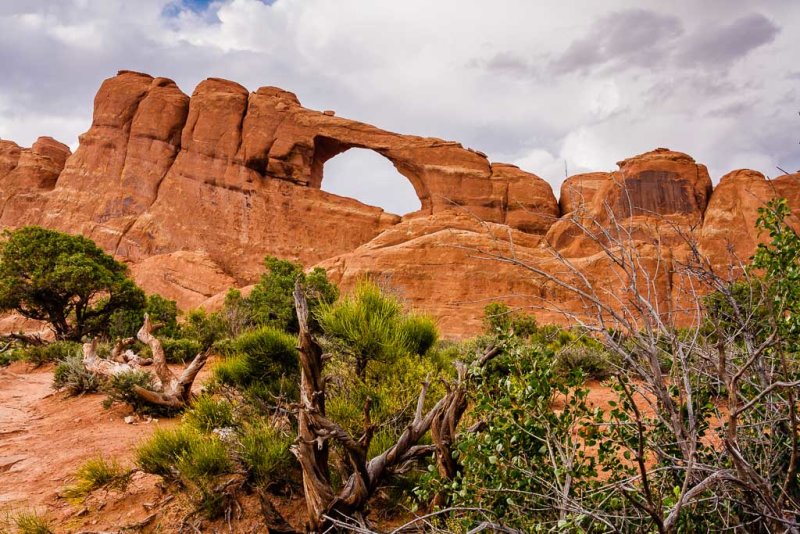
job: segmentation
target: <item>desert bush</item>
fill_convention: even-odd
[[[175,337],[179,335],[179,329],[177,320],[178,310],[176,302],[165,298],[157,294],[148,295],[143,308],[118,310],[111,315],[108,334],[111,339],[134,337],[142,325],[145,312],[149,315],[153,322],[160,325],[159,334],[166,337]]]
[[[295,283],[298,279],[302,280],[309,293],[308,301],[311,311],[315,310],[318,305],[335,301],[338,296],[338,288],[329,281],[324,270],[316,267],[309,274],[304,273],[302,265],[273,257],[267,256],[265,260],[266,272],[245,301],[254,324],[273,327],[287,332],[296,333],[298,329],[294,306],[293,293]]]
[[[531,315],[525,314],[517,310],[513,310],[506,304],[494,302],[487,305],[484,309],[484,317],[483,322],[485,331],[489,334],[506,333],[510,332],[519,337],[527,338],[534,334],[537,330],[537,323],[535,317]]]
[[[12,524],[16,527],[18,534],[54,534],[49,521],[41,514],[34,510],[12,514],[11,519]]]
[[[63,495],[68,498],[82,498],[97,489],[110,486],[123,487],[128,483],[131,473],[120,466],[116,460],[108,461],[104,458],[99,456],[88,460],[78,468],[75,474],[76,483],[64,489]]]
[[[469,528],[487,517],[505,526],[523,531],[559,531],[561,497],[558,491],[562,480],[570,479],[569,491],[571,495],[593,490],[597,472],[593,453],[588,450],[590,442],[576,437],[584,438],[583,428],[593,420],[592,411],[585,401],[588,391],[578,387],[580,380],[564,380],[553,371],[553,351],[512,339],[488,369],[475,375],[470,418],[484,423],[484,431],[464,433],[454,453],[462,468],[461,474],[453,481],[441,480],[434,470],[421,479],[416,493],[425,501],[441,492],[449,493],[451,506],[465,509],[462,527]],[[552,410],[557,402],[560,409]]]
[[[137,466],[147,473],[155,474],[167,478],[174,478],[178,475],[177,463],[195,444],[203,439],[199,432],[184,426],[173,429],[157,429],[150,438],[139,445],[136,450],[135,456]]]
[[[216,342],[227,337],[226,328],[222,318],[219,313],[209,313],[199,309],[190,311],[186,316],[184,322],[180,325],[179,334],[174,337],[192,340],[200,344],[201,350],[205,350]]]
[[[247,383],[250,372],[250,368],[245,354],[236,354],[218,361],[214,366],[212,372],[215,382],[230,386],[236,386]]]
[[[189,442],[189,446],[179,457],[175,465],[182,478],[189,481],[198,482],[206,481],[220,475],[230,473],[233,469],[233,463],[226,446],[220,439],[206,435]]]
[[[424,315],[414,314],[409,314],[400,324],[401,335],[404,337],[403,344],[411,354],[418,355],[424,355],[434,346],[438,339],[438,330],[435,321],[430,317]]]
[[[224,399],[219,399],[207,394],[198,396],[193,402],[191,409],[186,412],[183,417],[184,423],[202,432],[210,432],[215,429],[232,427],[234,424],[234,418],[233,407],[230,402]]]
[[[101,380],[93,373],[87,370],[84,364],[82,355],[78,354],[73,354],[65,359],[61,360],[54,369],[53,382],[52,387],[57,390],[65,390],[71,395],[78,395],[84,393],[96,392],[101,387]]]
[[[354,359],[356,375],[363,380],[367,374],[367,367],[370,362],[389,363],[406,354],[420,355],[432,347],[438,337],[435,323],[430,319],[422,316],[405,313],[399,299],[382,291],[377,285],[368,281],[361,281],[350,296],[331,304],[321,304],[316,315],[319,324],[331,349],[341,355]]]
[[[137,412],[144,412],[155,408],[151,405],[143,401],[134,391],[135,386],[151,390],[155,388],[155,379],[153,375],[147,371],[143,370],[136,370],[132,371],[128,371],[112,376],[103,386],[103,391],[108,395],[104,402],[104,407],[109,408],[115,403],[119,402],[128,404]]]
[[[292,464],[293,458],[290,449],[293,439],[289,436],[281,432],[266,422],[256,422],[245,427],[240,438],[241,448],[240,455],[254,482],[259,485],[264,486],[286,476],[289,468]]]
[[[168,363],[184,363],[194,358],[198,353],[202,352],[203,348],[202,344],[198,340],[179,338],[181,339],[165,338],[160,338],[160,340]]]
[[[43,345],[35,345],[26,347],[21,349],[21,358],[35,366],[38,366],[63,360],[75,354],[81,354],[81,346],[79,343],[70,341],[55,341],[55,342]]]
[[[254,384],[271,384],[285,375],[296,375],[297,359],[296,339],[288,334],[269,326],[265,326],[253,331],[244,333],[240,337],[233,341],[233,348],[238,354],[223,360],[215,367],[214,372],[215,379],[224,384],[246,388]]]
[[[579,373],[584,377],[598,380],[602,380],[611,375],[613,368],[610,355],[605,351],[599,348],[590,346],[583,344],[578,344],[565,347],[558,351],[555,356],[555,362],[554,371],[558,374],[564,376]]]
[[[23,349],[17,348],[10,348],[0,353],[0,367],[7,366],[14,362],[24,360],[24,353]]]

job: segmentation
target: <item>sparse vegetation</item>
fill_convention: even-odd
[[[136,465],[190,496],[198,512],[209,519],[230,514],[238,491],[298,490],[302,475],[312,530],[344,525],[352,518],[364,518],[372,503],[387,511],[411,507],[433,512],[428,522],[436,530],[467,532],[484,525],[501,532],[691,532],[700,529],[724,531],[751,525],[754,532],[796,530],[800,497],[800,420],[796,414],[800,343],[800,238],[786,226],[787,206],[778,200],[762,210],[758,225],[771,234],[739,281],[723,280],[708,272],[689,271],[707,290],[691,295],[697,314],[690,328],[678,328],[649,307],[647,294],[633,281],[625,290],[632,302],[622,315],[593,286],[581,295],[597,310],[600,320],[578,320],[569,328],[538,324],[533,317],[498,303],[485,307],[485,335],[460,343],[439,341],[435,321],[406,309],[399,298],[366,280],[342,298],[320,270],[305,275],[298,264],[267,258],[268,272],[249,298],[231,291],[221,313],[189,312],[179,325],[172,302],[150,296],[146,305],[166,323],[160,343],[169,361],[185,361],[212,346],[219,356],[206,392],[186,399],[181,425],[169,430],[158,429],[136,449]],[[75,394],[96,390],[100,380],[84,368],[76,342],[61,341],[50,345],[10,349],[31,362],[57,361],[53,386]],[[98,456],[80,467],[64,496],[78,499],[97,489],[123,483],[130,472]],[[150,410],[135,388],[152,389],[155,375],[144,370],[113,375],[103,385],[109,403],[126,402],[138,410]],[[127,333],[137,309],[116,313],[110,327]],[[590,403],[589,379],[602,380],[610,399]],[[622,245],[608,253],[625,256],[617,263],[636,270],[636,254]],[[109,357],[113,344],[107,341],[96,352]]]
[[[136,453],[136,463],[139,468],[148,473],[159,475],[166,478],[173,479],[178,475],[177,464],[184,455],[198,442],[203,439],[200,434],[187,426],[181,426],[172,430],[157,429],[150,438],[138,446]]]
[[[234,417],[233,406],[229,401],[219,398],[215,398],[207,394],[196,397],[193,403],[192,408],[185,413],[183,419],[186,424],[202,432],[208,433],[216,429],[224,429],[234,426]]]
[[[115,460],[108,461],[101,455],[88,460],[80,466],[75,474],[76,482],[63,490],[62,494],[69,499],[82,499],[95,490],[108,487],[123,487],[127,484],[130,477],[130,471],[125,469]]]
[[[293,462],[293,458],[290,452],[290,447],[293,441],[292,437],[263,422],[256,422],[247,425],[243,430],[240,440],[241,446],[241,457],[255,483],[261,486],[267,486],[271,483],[285,479]]]
[[[75,353],[60,361],[56,366],[54,370],[53,383],[53,388],[57,390],[65,390],[71,395],[95,392],[101,387],[101,380],[93,373],[87,370],[83,362],[81,353]]]
[[[155,377],[150,373],[143,370],[135,370],[119,373],[109,378],[103,385],[103,389],[107,396],[104,402],[104,407],[109,408],[116,402],[129,404],[138,412],[143,412],[154,408],[143,400],[140,396],[135,393],[134,388],[139,387],[145,389],[153,389],[155,382]]]
[[[49,363],[58,362],[76,354],[80,354],[81,347],[79,343],[68,341],[57,341],[52,343],[41,345],[32,345],[22,348],[16,349],[17,354],[16,359],[25,361],[37,367]]]
[[[22,511],[11,514],[8,521],[16,530],[17,534],[55,534],[51,526],[50,522],[46,517],[35,510]]]

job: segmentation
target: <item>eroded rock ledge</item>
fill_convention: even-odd
[[[543,297],[570,306],[569,297],[531,280],[524,271],[478,259],[470,251],[513,241],[515,252],[543,266],[553,261],[543,242],[576,261],[590,278],[608,278],[608,269],[597,257],[599,247],[576,231],[575,219],[625,220],[637,242],[663,273],[656,292],[666,308],[678,299],[679,289],[671,279],[669,265],[686,252],[682,234],[694,235],[712,262],[723,263],[734,255],[747,259],[759,238],[753,227],[758,206],[776,194],[787,197],[794,208],[800,207],[800,174],[769,181],[756,171],[740,170],[725,176],[713,192],[707,169],[686,155],[661,148],[620,162],[618,171],[575,175],[563,183],[559,205],[549,185],[536,175],[507,164],[490,162],[485,155],[450,141],[391,133],[373,126],[302,107],[295,94],[270,86],[251,92],[234,82],[213,78],[201,82],[189,98],[171,80],[123,70],[103,83],[96,97],[93,122],[73,155],[64,144],[42,137],[29,150],[0,140],[0,227],[10,228],[34,224],[89,236],[108,251],[133,265],[133,273],[145,288],[177,299],[183,307],[193,306],[234,284],[242,287],[256,280],[266,253],[324,266],[346,287],[365,274],[386,278],[415,306],[438,316],[444,331],[455,336],[473,332],[479,327],[480,311],[486,302],[507,296],[520,305]],[[320,191],[325,161],[353,147],[373,150],[387,158],[414,187],[423,208],[403,218],[357,201]]]

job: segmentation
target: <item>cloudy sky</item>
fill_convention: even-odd
[[[558,186],[566,173],[614,169],[617,160],[661,146],[683,151],[708,165],[714,182],[733,168],[750,167],[776,177],[778,165],[791,173],[800,169],[800,3],[796,0],[677,0],[669,2],[633,0],[435,0],[0,0],[0,137],[28,146],[40,135],[50,135],[74,147],[91,122],[92,99],[102,80],[125,68],[171,78],[189,95],[200,80],[212,76],[233,79],[253,90],[263,85],[277,85],[295,92],[307,108],[336,110],[339,116],[365,121],[389,130],[452,139],[487,153],[493,161],[513,162]],[[381,157],[352,150],[326,164],[324,187],[403,213],[416,208],[411,189]]]

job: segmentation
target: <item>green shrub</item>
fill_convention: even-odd
[[[180,338],[181,339],[161,338],[160,340],[165,353],[166,360],[170,363],[183,363],[193,359],[199,353],[204,350],[200,342],[196,340]]]
[[[148,296],[144,308],[118,310],[111,316],[108,334],[111,339],[134,337],[143,324],[144,314],[148,314],[153,322],[160,325],[159,334],[166,337],[177,336],[179,331],[177,320],[178,311],[176,302],[154,294]]]
[[[26,512],[20,512],[12,516],[12,520],[19,534],[54,534],[54,533],[47,519],[35,511],[28,511]]]
[[[144,370],[136,370],[123,372],[113,376],[105,383],[103,389],[108,395],[103,405],[108,408],[117,402],[129,404],[136,412],[145,411],[152,408],[137,395],[134,391],[134,387],[138,386],[145,389],[153,389],[155,384],[155,379],[152,374]]]
[[[221,361],[214,367],[214,378],[222,384],[246,388],[256,384],[262,384],[270,386],[286,375],[296,376],[298,356],[296,346],[296,338],[272,327],[266,326],[244,334],[233,341],[232,347],[236,354]]]
[[[219,438],[207,436],[200,436],[199,439],[190,440],[188,449],[180,455],[176,465],[177,469],[181,476],[187,480],[195,482],[202,482],[223,474],[232,473],[233,465],[226,446]]]
[[[88,371],[84,365],[82,355],[78,354],[74,354],[59,362],[54,371],[53,382],[52,387],[57,390],[65,390],[71,395],[94,392],[98,390],[101,384],[99,377],[90,371]]]
[[[226,327],[222,317],[217,313],[210,314],[203,310],[197,309],[189,312],[180,328],[180,333],[177,337],[194,340],[200,344],[202,350],[212,346],[216,341],[226,338]]]
[[[231,403],[223,399],[216,399],[208,394],[197,397],[194,401],[191,409],[184,414],[184,422],[188,425],[202,432],[210,432],[215,429],[220,428],[226,428],[234,425],[234,420],[233,409]]]
[[[22,349],[22,359],[37,367],[45,364],[63,360],[77,353],[81,354],[81,346],[79,343],[70,341],[57,341],[45,345],[31,346]]]
[[[317,319],[333,351],[354,358],[356,374],[359,378],[365,379],[370,361],[388,364],[409,353],[419,354],[432,346],[438,336],[434,323],[428,318],[404,313],[402,305],[396,297],[385,293],[374,283],[367,281],[361,281],[350,296],[333,304],[321,304],[318,310]]]
[[[284,476],[291,464],[292,460],[290,449],[293,440],[270,425],[265,423],[258,423],[246,427],[241,438],[241,457],[252,477],[256,483],[263,486]]]
[[[267,381],[282,375],[295,372],[298,364],[297,342],[295,337],[274,328],[268,326],[243,334],[234,341],[234,347],[236,351],[246,356],[250,373],[249,381]]]
[[[169,430],[157,429],[150,438],[139,445],[136,450],[136,463],[139,468],[148,473],[159,475],[168,478],[175,477],[178,472],[176,467],[179,460],[198,442],[203,439],[199,433],[192,429],[183,427]]]
[[[519,337],[524,338],[528,338],[537,332],[537,323],[534,316],[522,313],[517,310],[513,310],[507,305],[503,303],[490,303],[484,309],[484,327],[486,332],[490,334],[502,333],[506,333],[510,332]]]
[[[215,381],[228,386],[238,386],[247,382],[250,374],[250,367],[246,355],[240,354],[236,354],[220,361],[216,363],[212,371]]]
[[[24,351],[21,349],[15,348],[17,349],[8,349],[4,352],[0,352],[0,367],[7,366],[16,361],[24,360]]]
[[[608,353],[596,347],[593,347],[582,344],[574,344],[563,348],[557,352],[554,367],[555,372],[561,376],[565,376],[577,372],[581,372],[585,377],[600,380],[607,378],[611,374],[613,367]]]
[[[104,458],[100,456],[90,459],[80,466],[75,474],[76,484],[66,487],[63,493],[66,498],[82,498],[95,490],[103,487],[112,486],[124,487],[127,483],[130,477],[130,472],[121,467],[116,460],[108,461]]]
[[[299,331],[294,306],[293,292],[295,283],[298,279],[303,281],[307,292],[309,308],[312,312],[311,323],[315,320],[313,313],[319,304],[334,302],[338,296],[338,288],[327,279],[327,275],[323,269],[317,268],[305,275],[302,265],[270,256],[267,256],[264,261],[267,271],[253,289],[249,297],[245,301],[254,324],[274,327],[292,333]]]
[[[411,314],[400,323],[401,334],[404,338],[404,344],[412,354],[421,355],[426,354],[434,345],[438,339],[438,331],[435,321],[428,316]]]

